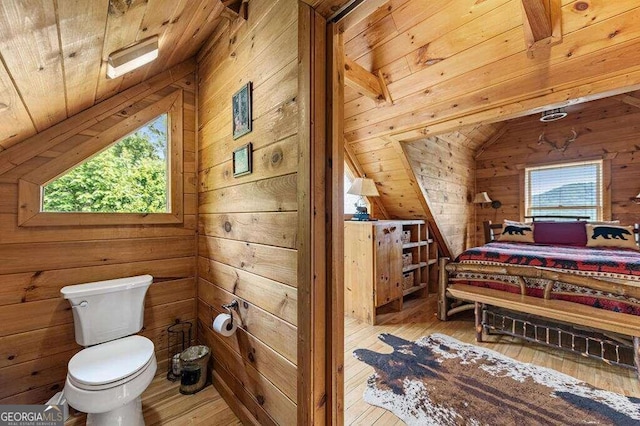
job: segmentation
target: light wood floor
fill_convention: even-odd
[[[415,299],[405,304],[405,309],[399,313],[385,315],[379,325],[370,326],[350,318],[345,318],[345,425],[400,425],[405,424],[388,411],[367,404],[362,398],[367,378],[373,373],[373,368],[355,359],[352,354],[354,349],[365,348],[379,352],[390,353],[392,349],[380,341],[377,336],[382,333],[389,333],[413,341],[433,333],[446,334],[464,342],[475,344],[472,315],[459,314],[454,321],[440,322],[436,317],[436,299],[433,295],[428,299]],[[517,360],[554,369],[601,388],[630,396],[640,397],[640,382],[632,370],[612,366],[563,351],[556,350],[504,336],[490,336],[485,339],[494,342],[479,344]]]
[[[243,425],[234,414],[213,386],[209,386],[194,395],[183,395],[179,393],[179,382],[171,382],[162,376],[157,376],[144,393],[142,397],[143,410],[146,426],[158,425],[177,426],[195,425],[212,426]],[[86,415],[79,413],[70,417],[64,426],[76,426],[85,425]]]

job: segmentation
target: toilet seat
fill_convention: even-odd
[[[144,372],[155,359],[154,347],[153,342],[142,336],[134,335],[87,348],[74,355],[68,365],[68,380],[76,387],[87,390],[102,390],[118,386],[131,380]]]

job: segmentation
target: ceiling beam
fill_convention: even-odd
[[[533,52],[538,49],[547,48],[558,43],[562,42],[561,13],[561,5],[560,0],[521,0],[523,12],[523,26],[526,45],[529,57],[533,57]]]
[[[542,40],[552,36],[551,17],[544,5],[545,1],[543,0],[522,0],[524,24],[528,26],[534,41]]]
[[[335,15],[329,18],[329,22],[338,18],[337,21],[340,25],[341,30],[344,31],[356,25],[374,13],[377,9],[390,6],[389,0],[356,0],[351,3],[344,6],[349,7],[349,11],[345,14],[343,10],[338,11]]]
[[[540,96],[521,99],[482,110],[473,111],[447,117],[427,123],[423,123],[394,129],[383,134],[378,133],[368,135],[368,138],[390,135],[401,142],[408,142],[457,130],[461,127],[480,124],[488,124],[512,119],[543,112],[549,109],[565,107],[595,100],[616,96],[640,89],[640,73],[640,69],[633,72],[606,78],[598,81],[592,81],[570,88],[564,88],[560,90],[554,90]],[[422,111],[413,111],[414,116]],[[359,140],[350,140],[351,144]]]
[[[375,100],[381,101],[385,101],[392,104],[392,100],[381,72],[376,75],[368,71],[356,62],[345,56],[345,84],[350,87],[356,90],[362,94]]]

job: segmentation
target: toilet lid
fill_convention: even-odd
[[[154,354],[154,345],[150,340],[142,336],[135,335],[86,348],[73,356],[68,365],[68,373],[76,382],[92,386],[105,384],[120,380],[135,373],[146,365]]]

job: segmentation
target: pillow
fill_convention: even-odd
[[[630,226],[602,225],[598,225],[586,224],[587,236],[587,247],[606,247],[625,248],[629,249],[640,250],[635,240],[634,227]]]
[[[534,224],[516,222],[505,220],[503,224],[502,233],[498,239],[498,241],[507,242],[523,242],[534,243]]]
[[[536,244],[555,244],[585,247],[587,243],[587,239],[585,222],[581,221],[562,222],[544,221],[536,221],[534,231],[534,240]]]

